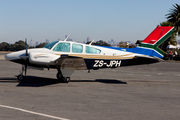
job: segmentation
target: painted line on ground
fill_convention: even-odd
[[[4,56],[0,55],[0,60],[5,60]]]
[[[31,111],[19,108],[8,106],[4,105],[0,105],[0,107],[11,109],[20,111],[28,113],[37,115],[41,116],[55,119],[60,120],[71,120],[69,119],[63,118],[54,116],[41,113]]]

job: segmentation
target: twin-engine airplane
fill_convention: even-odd
[[[25,77],[28,66],[45,69],[46,68],[51,69],[49,68],[57,69],[57,78],[63,82],[68,83],[70,79],[71,74],[76,70],[82,70],[86,69],[88,70],[92,69],[94,70],[102,68],[116,68],[122,66],[134,65],[143,64],[148,64],[160,61],[164,54],[163,44],[167,44],[173,31],[173,27],[158,26],[152,32],[138,47],[132,48],[104,47],[106,46],[96,46],[89,44],[85,44],[67,41],[67,37],[64,41],[56,41],[48,44],[42,48],[34,49],[27,49],[27,41],[25,40],[26,45],[26,49],[16,52],[10,53],[5,55],[5,59],[17,63],[22,64],[22,70],[21,74],[17,76],[20,81],[24,79],[23,73],[25,70]]]

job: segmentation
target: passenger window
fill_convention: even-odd
[[[66,52],[70,52],[70,43],[69,43],[62,42],[58,44],[53,50],[53,51]]]
[[[83,45],[77,44],[72,44],[72,52],[77,53],[82,53],[83,51]]]
[[[86,46],[86,53],[96,54],[100,54],[101,52],[101,50],[97,49],[92,47]]]

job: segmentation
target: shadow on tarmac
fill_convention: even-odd
[[[128,84],[126,82],[118,81],[120,80],[108,79],[98,79],[94,80],[73,80],[70,82],[99,82],[109,84]]]
[[[96,79],[97,82],[100,82],[110,84],[127,84],[127,83],[122,81],[110,79]]]
[[[2,82],[7,83],[5,82],[9,83],[7,82],[14,83],[18,83],[17,79],[13,77],[0,77],[0,84]]]
[[[51,78],[39,77],[31,76],[27,76],[26,75],[25,80],[19,82],[16,78],[12,77],[11,78],[9,77],[0,77],[0,83],[3,82],[16,83],[20,83],[16,86],[19,87],[40,87],[50,85],[62,83],[62,84],[66,84],[68,83],[63,83],[60,81],[56,79]],[[127,84],[126,82],[118,81],[120,80],[108,79],[97,79],[95,80],[72,80],[69,82],[90,82],[88,83],[93,82],[97,82],[109,84]]]
[[[56,79],[51,78],[39,77],[35,76],[37,77],[33,76],[26,76],[24,80],[19,82],[20,83],[16,86],[19,87],[38,87],[50,85],[56,84],[60,83],[60,81]]]

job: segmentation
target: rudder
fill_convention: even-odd
[[[153,51],[150,56],[155,57],[163,58],[163,57],[165,53],[166,52],[164,52],[167,46],[167,44],[170,39],[170,37],[173,31],[174,27],[164,26],[157,26],[142,42],[138,47],[141,47],[149,49],[153,49]]]

